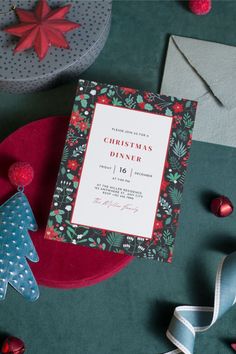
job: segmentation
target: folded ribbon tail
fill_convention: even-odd
[[[166,333],[169,340],[175,345],[176,349],[164,354],[177,354],[181,353],[188,354],[193,354],[196,333],[205,331],[211,327],[223,314],[233,306],[236,301],[236,252],[234,252],[223,259],[219,264],[216,276],[215,287],[214,307],[186,306],[180,306],[176,307],[168,329]]]

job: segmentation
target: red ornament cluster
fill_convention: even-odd
[[[234,207],[231,201],[227,197],[223,196],[219,196],[219,197],[213,199],[211,203],[211,210],[216,216],[221,217],[226,217],[233,213]]]
[[[24,343],[21,339],[14,337],[8,337],[4,342],[1,349],[1,353],[4,354],[23,354],[25,351],[25,347]]]
[[[210,0],[189,0],[189,7],[192,12],[197,15],[204,15],[210,12],[212,5],[212,1]]]
[[[24,187],[28,185],[32,182],[34,176],[34,172],[33,169],[29,163],[23,162],[17,162],[10,166],[8,173],[8,176],[11,183],[15,186],[20,187]]]
[[[68,5],[52,10],[49,6],[46,0],[39,0],[36,7],[35,11],[30,11],[19,8],[14,9],[20,21],[20,24],[14,25],[4,29],[4,31],[21,39],[15,48],[13,53],[21,52],[30,48],[34,48],[40,60],[43,60],[47,54],[50,46],[53,46],[61,48],[69,48],[69,45],[64,35],[67,32],[80,27],[80,24],[69,21],[65,19],[66,14],[69,12],[71,5]]]

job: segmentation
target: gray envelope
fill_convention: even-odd
[[[199,141],[236,147],[236,47],[178,36],[171,36],[170,38],[162,83],[161,90],[162,94],[185,98],[198,101],[197,113],[193,135],[193,139]]]

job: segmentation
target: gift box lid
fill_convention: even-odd
[[[111,15],[112,4],[109,0],[89,1],[71,1],[71,9],[65,17],[66,19],[80,24],[81,26],[64,34],[69,44],[69,49],[58,48],[53,46],[50,47],[46,56],[41,62],[38,58],[37,55],[33,49],[29,49],[19,53],[13,53],[15,47],[20,39],[3,31],[4,28],[18,24],[19,20],[14,10],[10,10],[12,6],[12,0],[5,0],[0,6],[0,83],[0,89],[12,92],[23,92],[47,87],[50,82],[62,74],[64,78],[80,73],[90,66],[100,52],[104,45],[109,32]],[[33,0],[17,0],[13,3],[16,7],[28,10],[33,11],[37,5],[37,1]],[[67,5],[65,1],[57,1],[48,1],[49,6],[53,9]]]

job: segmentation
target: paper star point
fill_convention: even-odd
[[[19,37],[20,39],[14,50],[14,53],[21,52],[33,47],[40,60],[43,60],[47,54],[50,46],[69,49],[69,44],[64,35],[65,33],[80,27],[80,24],[64,19],[71,7],[71,4],[55,9],[51,9],[46,0],[39,0],[34,11],[25,10],[20,8],[15,9],[17,15],[20,21],[20,23],[4,29],[4,31],[12,35]]]

